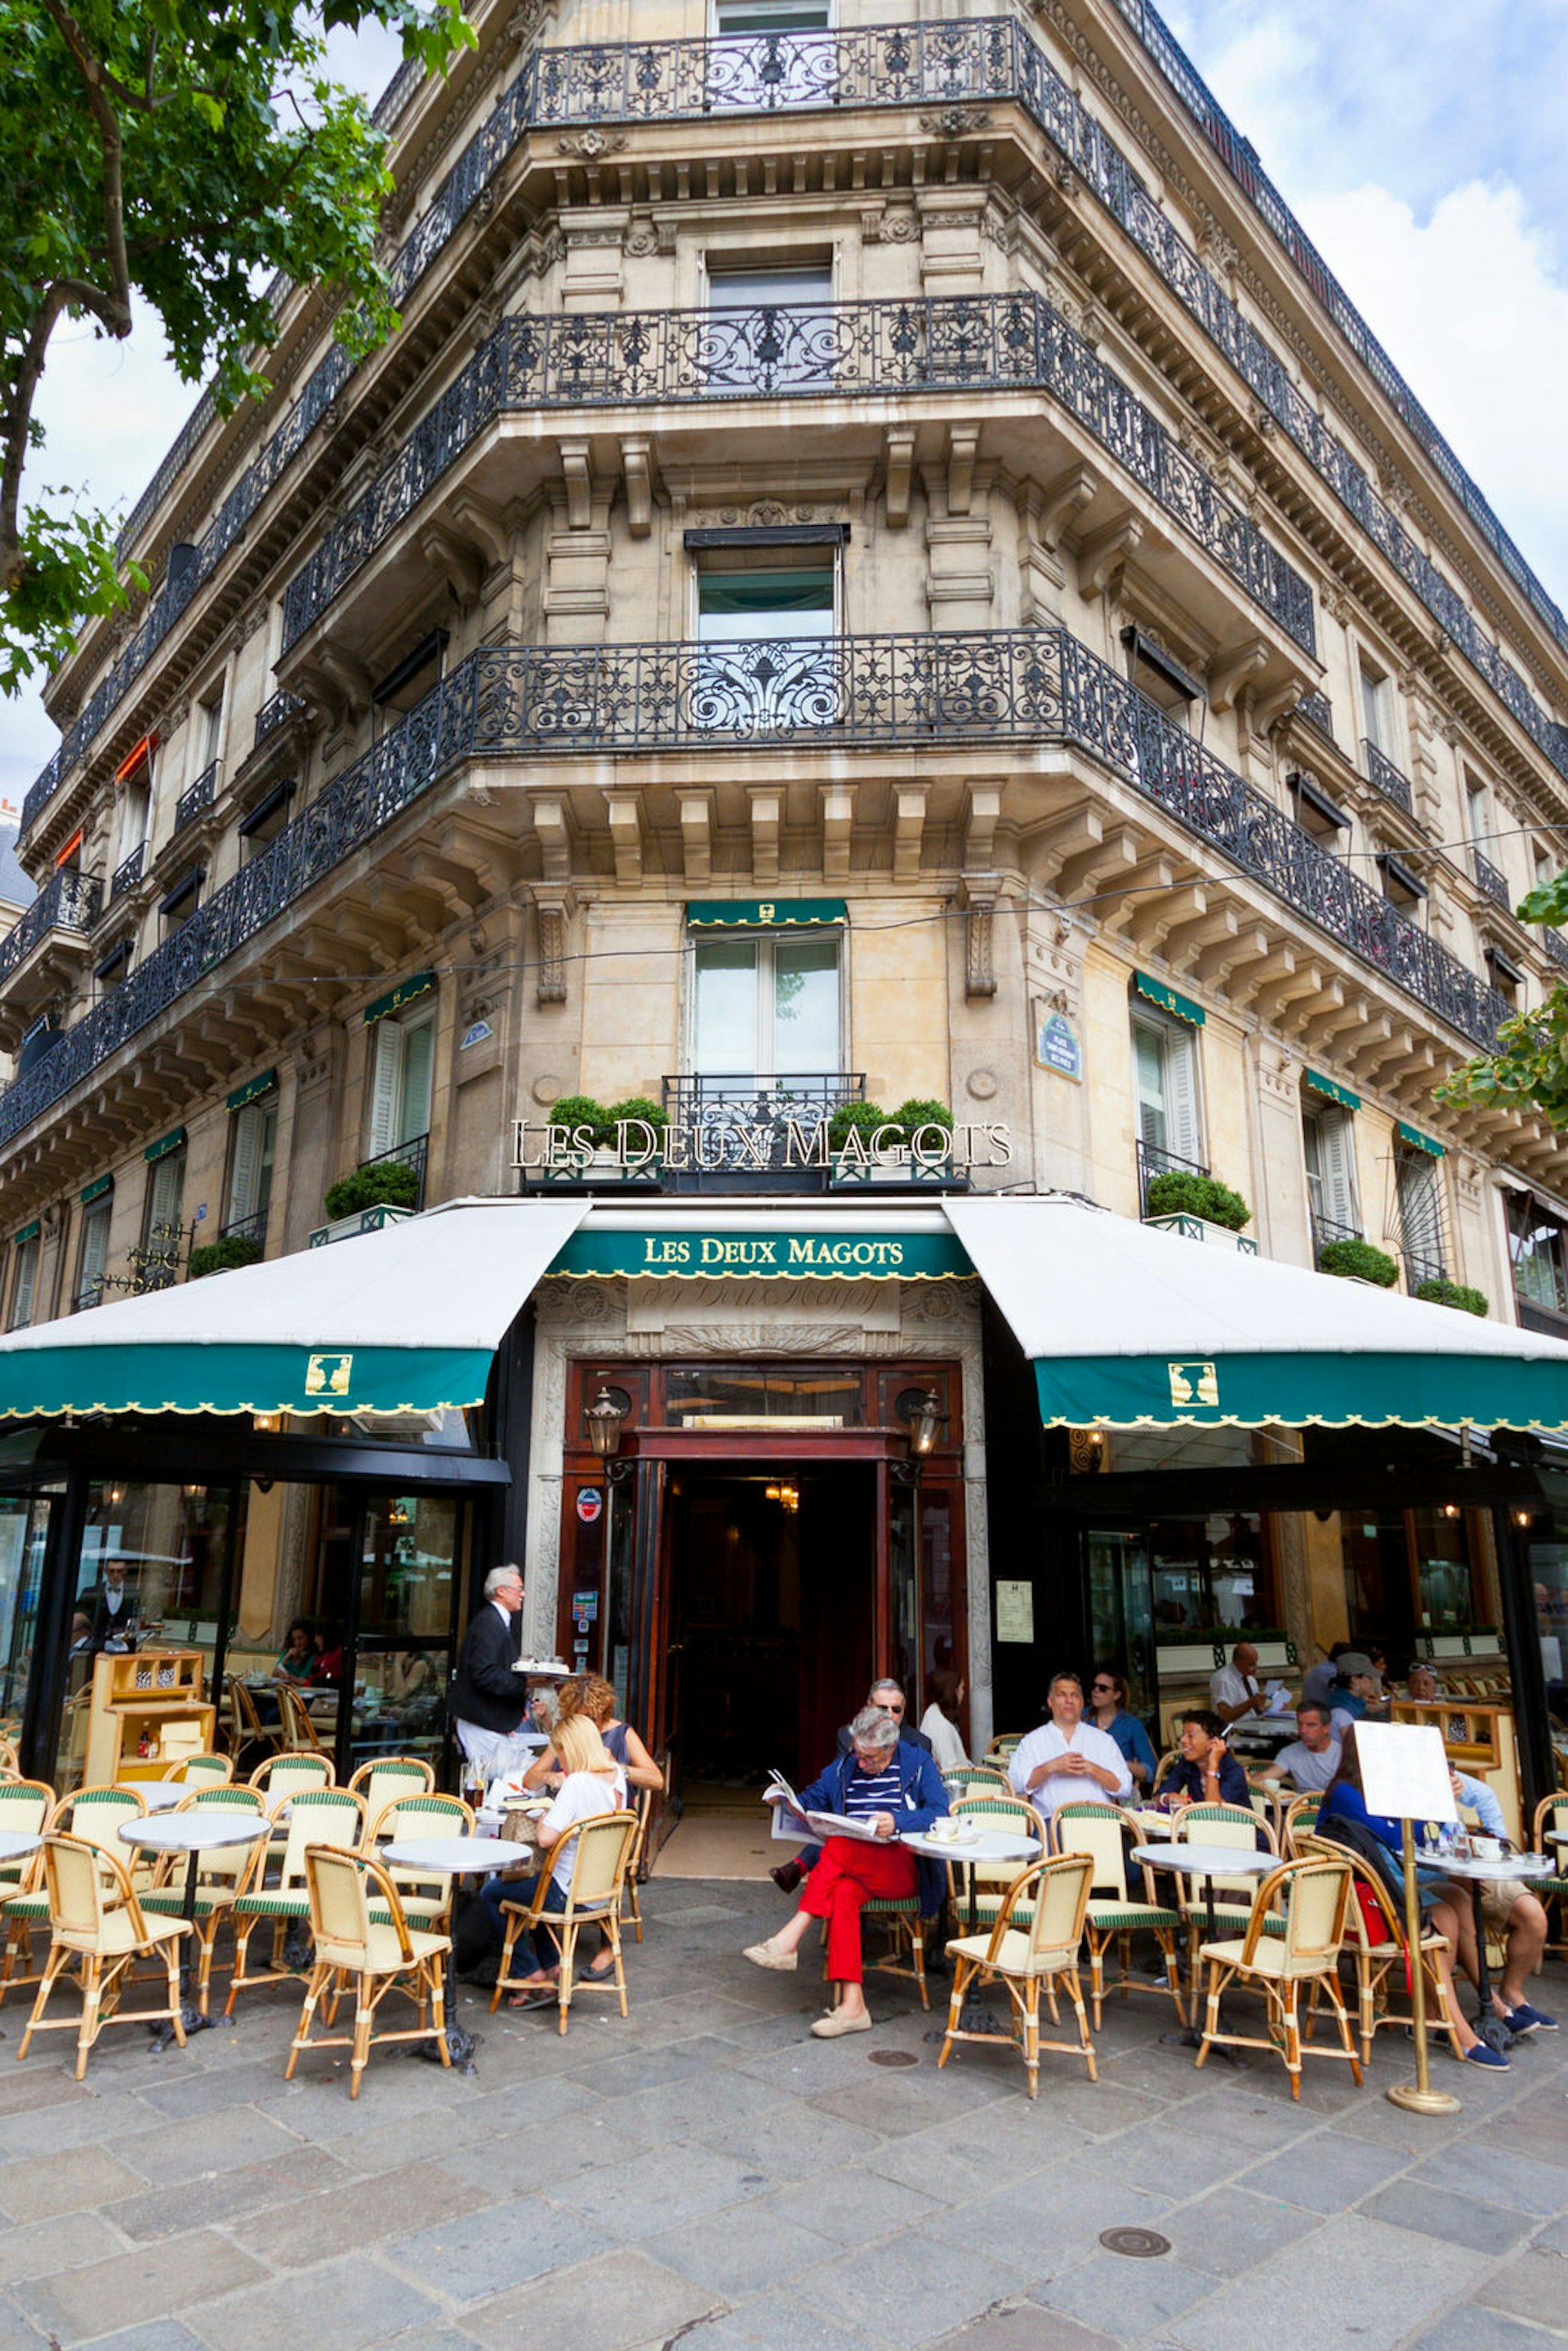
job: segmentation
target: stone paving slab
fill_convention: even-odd
[[[78,2086],[66,2034],[14,2063],[20,2022],[0,2032],[0,2351],[249,2351],[271,2342],[325,2351],[662,2351],[676,2339],[695,2351],[1291,2351],[1291,2314],[1315,2351],[1547,2351],[1568,2337],[1568,2034],[1533,2037],[1501,2077],[1434,2060],[1434,2079],[1464,2102],[1454,2118],[1412,2117],[1381,2095],[1414,2069],[1402,2035],[1382,2033],[1364,2089],[1338,2064],[1310,2065],[1299,2103],[1278,2064],[1194,2068],[1191,2052],[1165,2043],[1169,2005],[1150,1997],[1110,2003],[1098,2040],[1099,2082],[1073,2057],[1044,2056],[1036,2102],[1010,2050],[966,2047],[938,2069],[944,1986],[925,2012],[908,1987],[870,1979],[875,2033],[822,2044],[807,2029],[823,1997],[816,1973],[763,1976],[739,1956],[781,1913],[773,1887],[668,1881],[647,1889],[644,1944],[627,1952],[632,2015],[596,2001],[560,2037],[552,2013],[516,2013],[465,1991],[458,2009],[482,2044],[467,2078],[394,2050],[374,2053],[357,2101],[338,2055],[306,2059],[293,2085],[281,2079],[298,1987],[273,1987],[243,2000],[233,2023],[158,2057],[131,2031],[105,2035]],[[1106,2252],[1100,2232],[1128,2224],[1158,2231],[1171,2250],[1145,2262]],[[1538,1989],[1541,2006],[1568,2011],[1568,1971],[1553,1965]]]

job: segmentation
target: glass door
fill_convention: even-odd
[[[458,1567],[465,1543],[466,1506],[454,1496],[373,1494],[365,1499],[361,1515],[352,1701],[349,1727],[350,1769],[385,1753],[425,1757],[441,1772],[447,1736],[447,1691],[453,1668]]]
[[[1157,1669],[1154,1622],[1153,1584],[1148,1544],[1143,1530],[1090,1530],[1085,1536],[1093,1662],[1110,1667],[1125,1677],[1129,1709],[1143,1720],[1159,1751]]]
[[[6,1737],[15,1737],[22,1719],[31,1668],[43,1569],[53,1499],[49,1494],[0,1496],[0,1728]]]

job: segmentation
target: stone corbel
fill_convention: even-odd
[[[926,791],[922,786],[900,785],[894,794],[894,876],[897,883],[914,883],[920,875],[923,836],[926,811]]]
[[[515,508],[500,515],[472,492],[465,490],[454,500],[449,516],[466,542],[478,553],[486,568],[493,568],[510,559],[513,549]]]
[[[626,436],[622,439],[621,449],[626,496],[629,530],[632,538],[643,538],[651,535],[653,502],[650,443],[646,436]]]
[[[1073,464],[1043,485],[1031,485],[1025,507],[1034,537],[1051,552],[1057,552],[1062,537],[1097,494],[1101,486],[1100,478],[1087,464]]]
[[[1268,736],[1298,705],[1308,687],[1299,676],[1291,675],[1266,691],[1259,691],[1255,696],[1252,716],[1253,731],[1260,737]]]
[[[343,647],[329,640],[319,646],[316,658],[317,674],[326,681],[329,700],[336,705],[340,723],[359,721],[371,708],[373,683],[364,665]]]
[[[603,794],[608,813],[617,883],[623,886],[639,886],[643,878],[643,838],[641,814],[641,794],[635,791],[608,790]]]
[[[889,528],[904,528],[908,524],[915,441],[913,430],[889,430],[884,436],[884,502],[886,521]]]
[[[947,454],[946,506],[949,516],[967,516],[970,511],[973,497],[975,467],[979,434],[978,426],[954,426],[949,429]]]
[[[963,884],[966,917],[965,942],[965,991],[967,999],[982,1000],[994,998],[998,992],[993,950],[992,920],[1000,877],[992,873],[966,876]]]
[[[586,530],[592,526],[592,491],[589,441],[582,439],[560,439],[558,444],[566,491],[568,528],[571,530]]]
[[[538,797],[529,801],[536,833],[540,844],[544,880],[551,884],[563,884],[570,879],[571,869],[570,840],[565,801],[552,797]]]
[[[750,809],[753,878],[758,884],[772,886],[779,880],[780,835],[783,812],[783,792],[774,788],[752,788],[747,792]]]
[[[1263,639],[1254,636],[1237,647],[1218,652],[1208,667],[1208,705],[1218,715],[1233,707],[1243,686],[1268,666],[1271,650]]]
[[[1002,789],[995,784],[971,785],[968,795],[965,844],[965,865],[973,872],[988,872],[993,865],[995,836],[1001,814]]]
[[[418,544],[426,561],[448,583],[460,613],[467,613],[478,601],[486,568],[477,551],[442,522],[433,519],[421,529]]]
[[[1143,519],[1127,508],[1122,514],[1082,540],[1078,550],[1080,590],[1088,601],[1103,597],[1120,577],[1128,558],[1136,551],[1145,535]]]
[[[536,1003],[540,1006],[568,1002],[568,942],[570,919],[575,904],[570,888],[559,889],[536,886],[534,893],[538,947],[536,983]]]
[[[855,804],[855,788],[852,785],[838,783],[819,787],[823,825],[823,876],[830,881],[847,882],[850,876],[850,852]]]
[[[711,866],[714,796],[709,790],[680,790],[675,794],[678,809],[685,879],[688,887],[706,888],[711,882]]]

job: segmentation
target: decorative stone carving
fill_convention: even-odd
[[[918,118],[921,128],[932,135],[955,140],[972,135],[990,126],[992,118],[986,109],[954,104],[936,111],[924,113]]]
[[[652,257],[660,251],[660,236],[652,219],[640,219],[633,222],[623,241],[623,251],[628,256],[639,258]]]
[[[920,232],[918,219],[911,208],[897,206],[884,209],[870,233],[873,240],[894,244],[904,244],[917,241]]]
[[[974,1100],[988,1102],[995,1098],[999,1089],[999,1082],[994,1071],[984,1067],[971,1071],[966,1081],[966,1090]]]
[[[557,147],[560,154],[591,162],[621,152],[628,143],[627,134],[621,132],[608,132],[596,125],[591,125],[580,132],[563,134],[558,139]]]
[[[533,1101],[541,1107],[549,1108],[566,1092],[566,1082],[551,1074],[545,1073],[536,1078],[530,1089]]]

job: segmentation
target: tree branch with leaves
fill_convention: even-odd
[[[112,520],[68,490],[29,491],[27,475],[44,443],[37,411],[53,339],[62,321],[88,320],[106,340],[129,339],[144,313],[158,323],[178,373],[193,383],[206,376],[222,413],[269,389],[262,365],[277,330],[267,287],[275,275],[340,296],[336,334],[357,357],[388,338],[399,323],[375,246],[382,204],[391,188],[384,137],[361,98],[329,78],[325,34],[375,24],[401,35],[405,56],[444,73],[455,49],[476,40],[456,0],[331,0],[309,9],[281,0],[225,0],[223,7],[157,0],[0,0],[0,51],[7,59],[5,102],[0,112],[0,690],[14,694],[26,677],[68,655],[83,621],[119,605],[141,575],[116,565]]]
[[[1568,1130],[1568,993],[1558,984],[1539,1008],[1505,1019],[1500,1025],[1495,1051],[1464,1064],[1435,1092],[1435,1100],[1450,1107],[1484,1106],[1540,1110],[1556,1127]],[[1531,890],[1516,909],[1520,920],[1528,924],[1559,926],[1568,920],[1568,874]]]

